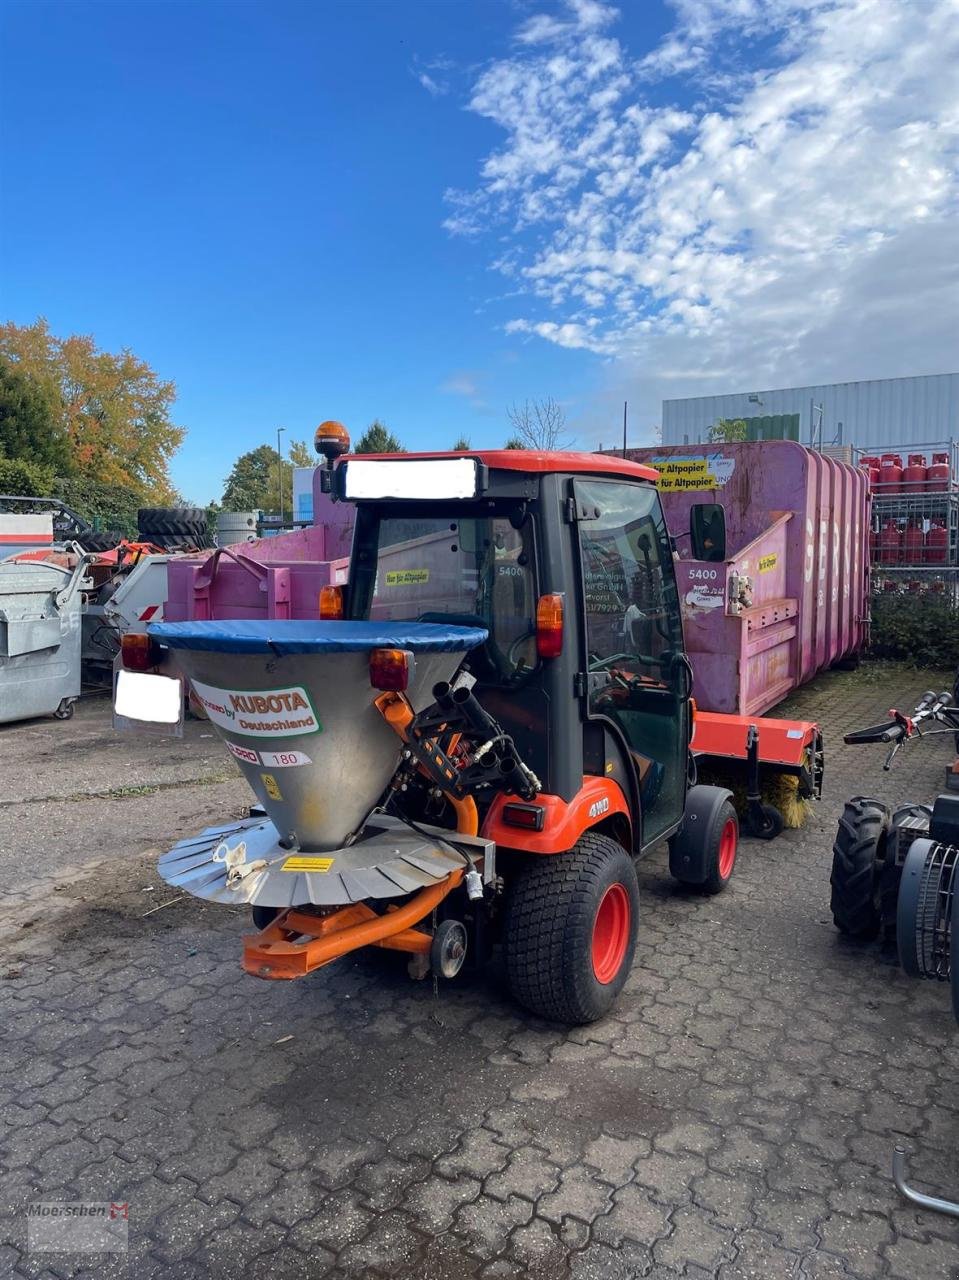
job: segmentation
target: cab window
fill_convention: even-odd
[[[479,659],[486,664],[482,679],[516,682],[536,665],[535,628],[536,593],[535,562],[531,520],[517,530],[506,514],[475,516],[454,512],[449,516],[429,518],[383,515],[371,531],[375,542],[375,568],[365,601],[359,591],[354,615],[376,620],[411,620],[480,625],[488,629],[491,637]]]

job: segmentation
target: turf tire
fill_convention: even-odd
[[[618,843],[603,835],[586,832],[572,850],[562,854],[532,858],[507,889],[504,934],[506,968],[509,986],[514,998],[532,1012],[547,1019],[572,1025],[591,1023],[607,1013],[627,980],[633,960],[638,930],[639,894],[634,861]],[[594,926],[608,890],[617,884],[624,891],[629,903],[628,939],[614,976],[608,982],[599,981],[593,966]]]

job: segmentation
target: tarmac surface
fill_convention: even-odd
[[[239,962],[246,912],[180,898],[157,878],[156,856],[183,836],[246,810],[250,794],[207,723],[189,722],[183,741],[114,734],[105,699],[82,702],[73,722],[33,721],[0,729],[0,1277],[414,1277],[424,1280],[497,1277],[807,1280],[955,1280],[959,1275],[959,1222],[917,1210],[898,1198],[889,1174],[894,1143],[907,1143],[912,1182],[943,1195],[959,1196],[959,1035],[944,986],[908,980],[880,944],[848,945],[829,918],[830,848],[844,797],[876,792],[892,803],[933,799],[952,751],[947,737],[908,747],[884,776],[881,747],[844,748],[841,732],[882,718],[891,703],[908,709],[935,677],[890,666],[825,676],[789,701],[782,713],[820,720],[827,737],[826,794],[803,829],[768,843],[743,841],[733,885],[716,899],[676,888],[661,850],[641,865],[642,925],[634,971],[611,1017],[576,1031],[532,1019],[510,1001],[497,966],[441,987],[408,979],[402,959],[386,954],[353,956],[295,983],[261,982],[242,973]],[[26,1252],[26,1204],[37,1200],[127,1203],[130,1251],[111,1255]]]

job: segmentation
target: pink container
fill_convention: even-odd
[[[703,710],[761,715],[802,683],[840,659],[856,653],[865,645],[868,610],[868,560],[871,502],[867,472],[812,451],[792,441],[771,441],[629,450],[629,457],[660,469],[660,485],[669,531],[678,537],[677,578],[683,606],[686,644],[695,675],[694,696]],[[723,564],[691,560],[688,537],[690,507],[701,502],[722,502],[727,515],[727,559]]]
[[[259,563],[238,549],[221,548],[205,559],[172,558],[168,566],[168,593],[164,615],[165,621],[178,621],[235,618],[271,618],[298,619],[319,618],[319,588],[344,579],[337,572],[334,562],[298,561]]]

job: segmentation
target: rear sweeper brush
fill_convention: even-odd
[[[602,455],[513,451],[468,455],[338,458],[347,448],[344,429],[325,423],[316,442],[330,463],[320,479],[337,500],[355,503],[354,538],[347,587],[322,587],[318,620],[253,620],[164,623],[131,640],[117,684],[118,711],[142,721],[149,682],[167,647],[262,805],[251,817],[184,839],[160,859],[165,880],[209,901],[250,904],[257,933],[244,938],[243,968],[267,980],[296,978],[370,944],[411,953],[413,970],[453,977],[466,962],[481,963],[502,944],[510,988],[521,1003],[543,1017],[579,1024],[604,1015],[627,979],[636,944],[640,908],[635,858],[668,841],[670,874],[708,894],[726,888],[736,860],[740,825],[728,789],[695,784],[692,687],[670,540],[651,468]],[[816,786],[815,725],[798,725],[790,759]],[[728,716],[724,727],[745,759],[757,759],[748,718]],[[712,546],[723,532],[714,511],[707,527]],[[692,518],[690,536],[698,546],[705,522]]]

